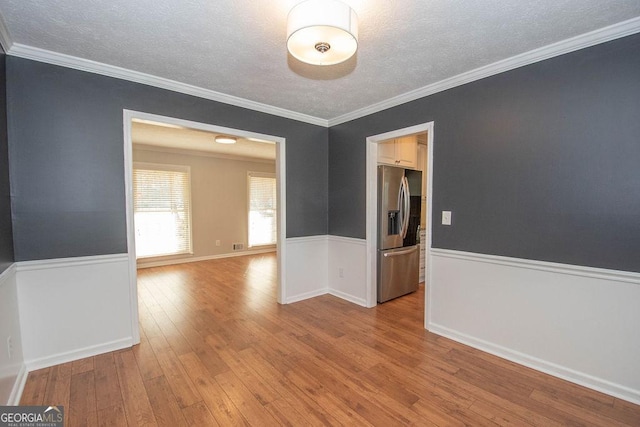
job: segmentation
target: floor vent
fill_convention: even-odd
[[[244,250],[244,244],[242,243],[233,243],[233,250],[236,251],[240,250]]]

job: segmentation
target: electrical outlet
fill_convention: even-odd
[[[13,337],[9,336],[7,338],[7,350],[8,358],[11,359],[12,359],[13,351],[13,345],[12,338]]]
[[[344,278],[344,270],[343,268],[339,268],[339,276],[340,278]]]
[[[221,240],[216,240],[215,243],[216,246],[219,247],[221,246]]]

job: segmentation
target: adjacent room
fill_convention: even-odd
[[[136,256],[138,268],[174,264],[258,253],[275,252],[277,244],[276,144],[272,141],[250,139],[187,128],[172,124],[134,119],[131,128],[132,154],[132,174]]]

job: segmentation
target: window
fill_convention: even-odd
[[[248,172],[249,201],[249,246],[270,245],[276,244],[277,240],[276,180],[274,174],[270,174],[253,172]]]
[[[192,252],[191,233],[190,168],[185,166],[139,163],[134,163],[133,178],[134,206],[134,215],[136,242],[136,256],[139,258],[190,253]]]

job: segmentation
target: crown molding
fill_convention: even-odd
[[[374,104],[328,120],[328,126],[330,127],[350,121],[427,96],[468,83],[514,69],[575,51],[640,32],[640,16],[632,19],[539,48],[484,66],[475,69],[405,93]]]
[[[3,17],[0,13],[0,45],[6,54],[7,54],[13,45],[13,41],[11,37]]]
[[[98,62],[16,43],[13,43],[7,51],[9,55],[60,66],[130,81],[210,100],[282,117],[319,126],[328,127],[328,120],[289,110],[214,91],[156,76]]]
[[[324,127],[331,127],[449,89],[507,71],[640,32],[640,17],[635,18],[520,54],[440,81],[336,117],[329,120],[241,98],[156,76],[98,62],[28,46],[13,42],[0,14],[0,44],[9,55],[98,74],[148,85],[244,108]]]

